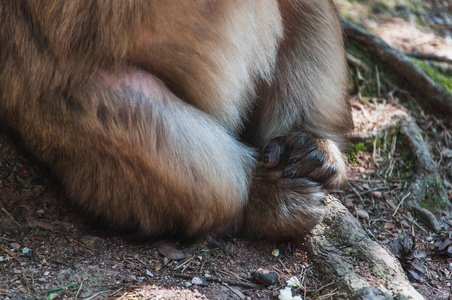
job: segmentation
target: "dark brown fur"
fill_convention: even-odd
[[[351,120],[346,95],[347,75],[340,27],[332,3],[327,0],[142,1],[138,0],[58,1],[17,0],[0,2],[0,118],[22,141],[28,150],[49,166],[70,197],[89,213],[121,229],[136,229],[146,237],[169,236],[188,239],[216,233],[229,227],[239,227],[245,233],[277,239],[296,239],[307,233],[322,218],[324,191],[338,187],[345,179],[345,164],[339,150],[351,125]]]

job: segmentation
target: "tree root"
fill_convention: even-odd
[[[325,275],[334,279],[340,289],[356,299],[391,299],[395,297],[399,299],[424,299],[410,283],[396,258],[383,246],[372,240],[354,216],[336,199],[329,196],[326,200],[327,213],[322,223],[316,226],[306,243],[311,256],[319,271]],[[372,291],[372,287],[379,289],[384,296],[380,298],[370,298],[361,296],[366,289]]]
[[[358,42],[381,60],[385,65],[389,67],[397,74],[409,82],[411,87],[425,100],[431,103],[435,108],[444,113],[452,114],[452,93],[448,92],[446,89],[439,85],[422,70],[417,66],[404,54],[392,48],[378,37],[369,33],[362,28],[343,18],[340,19],[347,38]]]
[[[378,130],[365,133],[355,133],[349,138],[353,142],[358,142],[375,139],[381,132],[400,128],[400,133],[411,151],[415,160],[416,170],[410,189],[409,193],[404,202],[412,213],[427,227],[431,230],[437,232],[440,228],[440,223],[437,217],[443,216],[450,217],[452,213],[452,203],[449,201],[435,162],[432,157],[428,143],[422,138],[422,131],[411,117],[404,112],[400,111],[391,122]]]
[[[398,261],[383,245],[373,240],[360,223],[336,198],[328,197],[326,201],[327,213],[324,219],[313,231],[306,244],[312,258],[320,272],[334,280],[340,289],[355,299],[416,299],[424,299],[410,283]],[[432,157],[428,143],[422,138],[422,131],[411,117],[405,111],[397,111],[390,122],[384,126],[369,132],[362,132],[354,133],[349,139],[354,142],[360,142],[376,139],[382,132],[399,129],[399,134],[413,154],[416,166],[414,178],[404,200],[404,204],[426,227],[437,232],[440,226],[438,218],[442,212],[450,216],[452,211],[452,205],[448,200],[435,162]]]

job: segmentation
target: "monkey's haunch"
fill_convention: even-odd
[[[90,215],[101,219],[115,228],[136,230],[146,237],[170,237],[191,239],[228,230],[239,230],[250,235],[275,239],[297,239],[307,233],[322,218],[325,190],[336,188],[346,180],[344,160],[339,150],[351,125],[350,109],[346,98],[347,74],[341,31],[333,5],[330,1],[298,0],[235,0],[210,2],[166,1],[56,1],[36,1],[19,0],[0,2],[0,120],[18,136],[29,151],[50,167],[69,197]]]

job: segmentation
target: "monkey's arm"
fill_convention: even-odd
[[[347,69],[341,30],[333,4],[329,1],[298,0],[300,1],[280,1],[280,7],[285,26],[284,35],[278,50],[273,81],[262,83],[262,90],[257,109],[258,113],[253,116],[253,124],[248,135],[253,144],[262,149],[262,160],[256,168],[248,210],[246,210],[246,230],[258,234],[265,233],[275,238],[282,237],[296,238],[308,232],[322,217],[324,210],[322,202],[325,196],[325,191],[339,187],[346,179],[346,166],[340,149],[344,145],[345,137],[352,125],[349,104],[346,98],[347,80]]]

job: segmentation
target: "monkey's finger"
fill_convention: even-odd
[[[315,173],[324,166],[326,162],[326,158],[324,154],[320,151],[312,151],[305,155],[302,153],[292,154],[289,161],[289,165],[284,169],[283,173],[283,177],[309,177],[315,179],[317,179],[311,176],[314,172]]]
[[[267,143],[264,147],[262,153],[262,160],[265,166],[270,168],[274,167],[278,165],[280,161],[282,153],[284,152],[284,144],[281,139],[277,138],[276,138]]]

